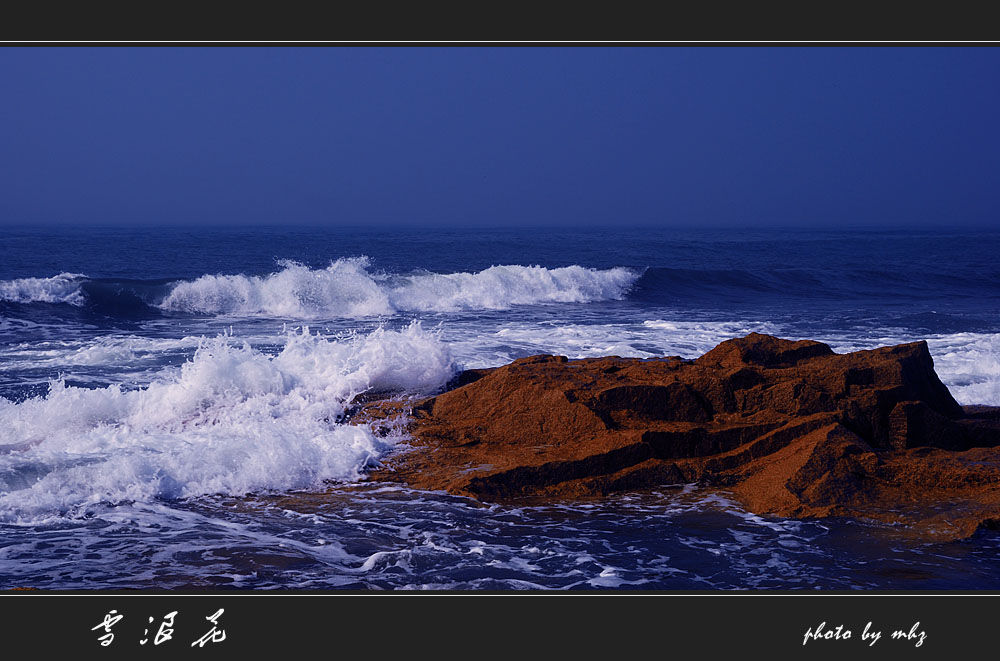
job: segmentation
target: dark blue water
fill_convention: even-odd
[[[471,588],[572,588],[701,589],[788,588],[985,589],[1000,586],[996,534],[985,532],[963,542],[919,546],[897,531],[856,521],[775,521],[747,514],[723,495],[691,488],[540,507],[487,506],[443,495],[363,486],[365,468],[399,449],[400,435],[384,439],[336,420],[357,394],[371,390],[421,395],[436,391],[461,368],[491,366],[539,352],[583,356],[699,355],[723,340],[753,331],[826,341],[838,352],[926,338],[939,374],[961,403],[1000,404],[1000,232],[739,232],[630,229],[462,231],[458,230],[277,228],[141,229],[5,228],[0,236],[0,587]]]

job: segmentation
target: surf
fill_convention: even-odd
[[[241,495],[253,492],[318,487],[326,481],[355,481],[403,436],[379,436],[365,425],[353,425],[344,419],[349,406],[363,392],[427,394],[443,387],[456,370],[446,345],[416,322],[397,331],[380,328],[365,335],[330,338],[303,329],[288,332],[279,351],[270,354],[224,336],[204,340],[191,358],[180,367],[164,369],[149,385],[132,389],[116,384],[97,389],[68,385],[62,378],[51,381],[47,394],[17,402],[0,398],[0,427],[6,431],[0,454],[0,522],[15,523],[85,516],[91,505],[184,498],[214,494]]]

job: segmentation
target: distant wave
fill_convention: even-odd
[[[337,260],[325,269],[313,269],[292,261],[281,261],[282,270],[265,276],[227,275],[205,275],[195,280],[178,283],[158,306],[164,310],[213,315],[264,315],[301,318],[330,316],[353,317],[388,315],[400,312],[443,312],[465,310],[504,309],[521,304],[582,303],[623,298],[640,274],[625,268],[598,270],[577,266],[550,269],[539,266],[504,265],[492,267],[476,273],[441,274],[422,272],[406,275],[375,274],[368,271],[369,261],[361,257]]]
[[[67,273],[61,273],[55,276],[47,278],[25,278],[0,281],[0,301],[16,303],[64,303],[76,306],[82,306],[85,302],[86,298],[81,288],[81,282],[87,277],[83,274]]]
[[[204,275],[193,280],[152,280],[90,279],[80,274],[65,273],[49,278],[27,278],[0,282],[0,302],[23,304],[36,303],[64,303],[108,316],[139,317],[164,311],[203,315],[236,316],[270,316],[306,319],[321,318],[356,318],[391,315],[403,312],[450,312],[468,310],[502,310],[517,305],[581,303],[623,299],[641,274],[628,268],[594,269],[576,265],[552,269],[539,266],[506,265],[494,266],[479,272],[442,274],[420,271],[407,274],[371,273],[367,257],[337,259],[324,269],[314,269],[294,261],[280,260],[281,270],[267,275]]]
[[[294,261],[281,261],[277,270],[268,274],[206,274],[193,279],[132,280],[117,278],[91,278],[70,272],[50,277],[0,281],[0,304],[63,304],[107,317],[140,319],[170,313],[216,316],[278,317],[299,319],[379,317],[403,313],[503,310],[519,305],[580,304],[625,299],[657,306],[690,306],[724,309],[787,305],[789,300],[809,301],[811,305],[916,301],[927,304],[929,294],[944,302],[981,299],[998,300],[998,274],[915,271],[906,275],[876,267],[834,269],[824,268],[710,269],[618,267],[599,269],[576,265],[555,268],[523,265],[498,265],[476,272],[436,273],[424,270],[396,274],[374,271],[366,257],[333,260],[326,268],[313,268]],[[911,327],[950,331],[979,331],[986,325],[960,316],[950,320],[944,312],[922,312],[901,321]]]

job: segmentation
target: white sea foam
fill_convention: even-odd
[[[144,361],[157,362],[166,354],[195,349],[203,342],[203,338],[191,336],[180,338],[149,338],[133,335],[120,336],[109,335],[87,340],[55,340],[11,345],[0,348],[0,371],[11,371],[43,366],[59,367],[64,366],[101,366],[105,365],[119,367]]]
[[[964,333],[940,335],[927,338],[929,348],[934,359],[936,373],[949,388],[953,396],[962,404],[980,404],[1000,406],[1000,334]]]
[[[427,272],[390,276],[370,272],[368,258],[338,259],[325,269],[313,269],[292,261],[281,261],[282,270],[266,276],[224,275],[205,275],[195,280],[179,282],[159,305],[166,310],[215,315],[264,315],[299,318],[380,316],[404,312],[443,312],[465,310],[504,309],[520,304],[580,303],[623,298],[639,275],[626,267],[598,270],[576,266],[550,269],[538,266],[503,265],[491,267],[477,273],[436,274]]]
[[[25,278],[0,281],[0,301],[4,301],[16,303],[32,303],[36,302],[53,303],[66,303],[77,306],[83,305],[85,301],[85,296],[80,287],[80,279],[85,278],[84,274],[63,273],[49,278]]]
[[[441,387],[455,370],[446,345],[416,322],[399,331],[380,330],[338,341],[303,332],[288,334],[281,352],[271,356],[245,345],[233,347],[231,337],[206,340],[183,367],[167,369],[147,387],[130,391],[115,385],[100,389],[76,388],[55,380],[46,396],[16,403],[0,398],[0,428],[4,433],[0,452],[0,521],[33,522],[56,516],[82,514],[90,504],[186,497],[216,493],[245,494],[253,491],[317,486],[325,480],[351,480],[392,445],[393,440],[376,437],[367,427],[338,423],[354,396],[368,390],[422,393]]]
[[[57,364],[87,366],[110,365],[121,365],[138,362],[145,359],[152,360],[159,360],[164,353],[196,348],[201,342],[200,338],[190,336],[176,339],[154,338],[147,338],[135,336],[108,336],[98,338],[92,342],[63,351],[53,351],[49,362]]]

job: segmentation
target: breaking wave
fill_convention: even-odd
[[[343,417],[354,398],[365,391],[427,393],[442,387],[456,370],[449,353],[437,336],[415,323],[399,331],[379,329],[367,335],[333,340],[304,331],[289,333],[281,350],[273,356],[244,344],[236,347],[229,336],[204,341],[191,359],[179,368],[167,368],[145,388],[129,390],[115,384],[98,390],[71,386],[60,380],[51,382],[48,394],[16,403],[0,397],[0,429],[4,429],[4,445],[0,445],[0,520],[9,523],[35,522],[61,516],[81,516],[93,504],[193,497],[210,494],[242,495],[257,491],[315,487],[327,480],[353,481],[395,443],[394,438],[375,435],[369,427],[347,424]]]
[[[375,274],[368,270],[369,261],[363,257],[337,260],[325,269],[313,269],[295,262],[283,261],[281,271],[264,276],[228,275],[205,275],[195,280],[178,283],[158,306],[164,310],[213,315],[265,315],[294,318],[379,316],[405,312],[439,312],[508,308],[514,305],[558,303],[582,303],[623,298],[640,274],[625,268],[598,270],[577,266],[550,269],[539,266],[494,266],[476,273],[439,274],[423,272],[406,275]]]
[[[67,273],[63,273],[49,278],[25,278],[0,281],[0,301],[15,303],[64,303],[76,306],[84,305],[86,298],[81,288],[81,281],[87,277],[83,274]]]

